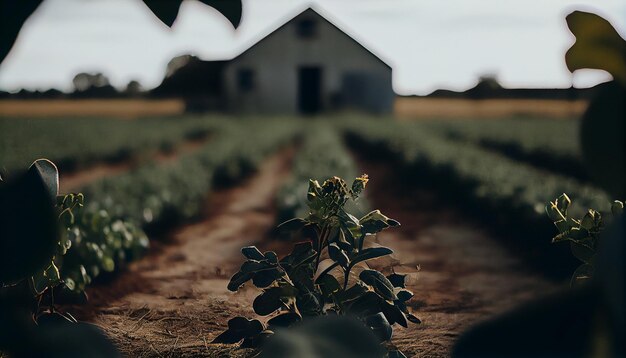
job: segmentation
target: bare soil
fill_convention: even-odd
[[[415,293],[409,305],[424,323],[394,330],[394,343],[409,357],[447,357],[459,334],[472,325],[515,306],[520,303],[551,291],[556,287],[543,278],[528,272],[522,263],[498,243],[489,231],[469,221],[463,213],[440,202],[433,193],[417,188],[399,175],[395,175],[391,166],[383,162],[361,161],[361,169],[371,177],[367,190],[371,204],[402,224],[399,228],[382,232],[378,237],[378,242],[393,249],[398,265],[393,269],[397,272],[414,272],[416,267],[420,268],[417,278],[408,280],[407,288]]]
[[[267,232],[273,227],[275,218],[274,197],[283,180],[288,177],[291,156],[291,152],[282,152],[263,165],[255,176],[237,187],[216,193],[209,200],[210,210],[206,220],[181,228],[173,234],[169,243],[158,248],[107,285],[96,286],[89,290],[90,300],[88,306],[80,308],[81,317],[103,328],[115,342],[123,354],[130,357],[197,356],[232,356],[245,355],[249,351],[237,350],[231,346],[209,344],[215,336],[225,329],[227,320],[236,315],[251,315],[253,311],[250,305],[257,291],[244,289],[234,295],[226,289],[230,276],[237,270],[243,259],[240,253],[241,247],[264,241]]]
[[[264,163],[256,175],[237,187],[215,193],[208,202],[211,209],[204,220],[184,227],[175,232],[168,243],[158,245],[148,256],[108,283],[90,288],[90,303],[78,309],[78,316],[103,328],[125,355],[133,357],[198,356],[226,357],[251,355],[251,351],[224,345],[211,345],[211,340],[225,328],[227,320],[235,315],[254,316],[251,304],[258,291],[248,287],[235,294],[226,290],[229,279],[243,261],[239,249],[244,246],[256,244],[283,252],[288,244],[268,240],[268,233],[275,224],[274,196],[277,190],[288,176],[292,152],[283,152]],[[395,330],[393,342],[409,357],[443,357],[449,355],[449,350],[460,333],[471,325],[528,299],[553,289],[553,285],[541,278],[526,272],[522,263],[497,244],[488,231],[466,220],[463,213],[442,205],[432,193],[417,189],[409,189],[412,185],[395,176],[390,165],[362,160],[362,170],[370,174],[369,201],[389,216],[399,220],[403,226],[379,235],[379,242],[395,250],[393,259],[395,272],[411,272],[408,287],[416,294],[409,305],[424,323]],[[418,265],[421,269],[418,275],[414,274]]]

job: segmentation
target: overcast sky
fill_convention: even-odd
[[[236,31],[213,9],[193,0],[184,0],[180,15],[172,30],[159,23],[140,0],[45,0],[20,33],[18,42],[0,68],[0,89],[7,90],[57,88],[71,91],[71,81],[75,73],[99,71],[107,75],[115,86],[122,87],[131,80],[139,80],[147,89],[156,86],[162,81],[166,65],[172,57],[191,52],[205,59],[227,59],[237,54],[310,4],[393,66],[394,90],[400,94],[426,94],[437,88],[464,90],[474,85],[478,76],[493,73],[505,87],[569,87],[572,83],[578,87],[585,87],[611,79],[608,74],[598,71],[578,71],[573,77],[566,69],[562,56],[574,40],[565,25],[564,16],[575,8],[599,13],[613,23],[622,35],[626,34],[626,1],[619,0],[344,0],[245,0],[241,27]]]

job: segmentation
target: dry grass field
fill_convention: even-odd
[[[182,114],[185,110],[185,104],[183,100],[179,99],[156,100],[140,99],[92,99],[76,100],[54,99],[44,99],[40,100],[0,100],[0,116],[5,117],[56,117],[79,116],[103,116],[116,118],[129,119],[144,116],[153,116],[176,115]]]
[[[525,116],[559,118],[569,118],[581,116],[587,106],[587,100],[574,100],[570,101],[564,100],[520,99],[489,99],[481,100],[459,99],[427,98],[397,97],[394,106],[394,113],[397,118],[406,119],[461,118],[499,118],[515,116]]]
[[[501,118],[515,116],[526,116],[556,118],[571,118],[580,116],[587,106],[587,101],[583,100],[568,101],[564,100],[496,99],[479,100],[459,99],[429,98],[396,97],[394,108],[394,116],[401,119],[465,118]],[[129,119],[146,116],[159,116],[178,115],[185,112],[185,102],[180,99],[150,100],[146,99],[85,99],[83,100],[0,100],[0,117],[32,117],[105,116],[114,118]]]

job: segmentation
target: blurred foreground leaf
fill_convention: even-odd
[[[616,81],[626,84],[626,42],[619,34],[613,26],[605,19],[595,14],[581,11],[574,11],[566,17],[567,23],[570,30],[576,38],[576,42],[566,53],[566,62],[569,70],[572,72],[579,69],[587,68],[604,70],[610,73]]]
[[[144,0],[144,2],[159,19],[168,26],[172,26],[177,17],[182,0]],[[203,3],[214,8],[229,20],[229,21],[235,28],[238,27],[241,20],[242,6],[241,0],[198,0]]]

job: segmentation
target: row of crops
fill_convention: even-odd
[[[64,228],[54,260],[49,267],[34,277],[40,293],[47,287],[53,287],[58,280],[62,279],[70,290],[79,293],[95,278],[103,273],[114,271],[126,262],[138,258],[149,246],[149,238],[159,235],[174,225],[196,218],[205,207],[206,198],[217,188],[235,184],[256,170],[263,160],[280,149],[291,144],[299,131],[295,122],[287,122],[276,120],[256,121],[252,119],[246,120],[221,121],[210,118],[201,123],[193,119],[174,133],[168,131],[168,127],[160,129],[160,138],[156,130],[149,135],[136,135],[152,145],[168,141],[182,140],[191,133],[196,133],[210,129],[212,134],[210,139],[197,150],[179,156],[176,161],[148,161],[122,174],[102,178],[81,189],[82,195],[67,194],[58,197],[59,220]],[[79,157],[84,153],[73,143],[66,143],[58,152],[71,157]],[[128,122],[113,122],[112,127],[116,128],[119,124]],[[155,123],[149,120],[142,125]],[[137,150],[148,148],[137,146]],[[90,134],[92,141],[97,137]]]
[[[561,253],[555,256],[555,250],[561,250],[550,245],[549,237],[553,230],[544,210],[546,203],[564,193],[569,193],[575,203],[570,211],[582,216],[587,209],[594,208],[604,212],[610,212],[610,198],[602,191],[575,178],[536,167],[527,162],[516,160],[499,151],[484,147],[476,142],[449,137],[439,130],[424,124],[399,123],[371,120],[361,120],[348,122],[345,127],[351,141],[356,147],[372,156],[382,157],[396,164],[405,180],[436,190],[452,205],[465,209],[479,219],[486,221],[489,226],[504,228],[506,240],[521,239],[515,243],[529,252],[540,266],[551,263],[541,261],[547,257],[561,257],[570,262],[570,255]],[[567,264],[562,268],[550,267],[556,275],[568,272]]]
[[[415,125],[431,129],[448,138],[469,142],[501,153],[511,158],[548,170],[553,171],[582,180],[587,181],[588,177],[582,165],[582,155],[580,146],[579,121],[574,119],[554,120],[531,118],[514,118],[510,119],[456,120],[443,120],[423,122]]]
[[[203,209],[207,198],[215,187],[237,183],[256,169],[266,157],[292,142],[297,132],[296,125],[282,124],[278,127],[266,125],[269,123],[252,122],[244,124],[224,125],[215,133],[214,138],[197,151],[180,157],[177,161],[165,163],[149,163],[121,175],[105,178],[89,185],[83,189],[87,202],[84,211],[84,215],[101,219],[112,218],[120,218],[133,227],[143,228],[150,236],[157,235],[176,224],[197,217]],[[97,245],[80,245],[86,248],[80,258],[75,261],[93,263],[85,266],[87,279],[86,283],[102,270],[109,271],[113,270],[112,262],[119,261],[125,257],[111,257],[116,251],[109,250],[111,240],[97,235],[89,235],[84,238]],[[147,244],[143,233],[138,230],[131,233],[127,230],[126,239],[127,246],[125,250],[117,252],[136,252]],[[72,271],[72,279],[85,284],[85,279]]]
[[[288,119],[225,120],[217,118],[152,119],[136,121],[71,120],[79,126],[63,126],[75,132],[75,140],[59,142],[68,136],[43,120],[35,124],[26,120],[10,129],[21,139],[28,137],[38,140],[21,142],[18,158],[36,157],[54,147],[52,158],[69,158],[77,163],[94,159],[103,160],[112,153],[141,152],[210,132],[212,137],[196,151],[181,155],[174,161],[145,163],[122,174],[101,179],[84,187],[86,204],[79,219],[69,234],[75,248],[67,258],[68,276],[81,288],[101,272],[114,270],[117,263],[136,257],[149,246],[144,230],[150,235],[160,234],[164,229],[199,216],[208,195],[216,188],[236,183],[256,169],[265,157],[299,138],[290,177],[277,194],[278,222],[307,215],[306,191],[311,178],[322,181],[331,176],[354,178],[360,173],[344,142],[344,132],[357,149],[397,164],[398,173],[413,184],[425,184],[438,191],[454,205],[465,209],[520,236],[530,236],[532,242],[547,244],[552,228],[544,213],[545,204],[565,191],[574,198],[573,212],[581,213],[588,208],[604,210],[609,207],[609,198],[599,190],[555,167],[548,171],[534,164],[531,158],[542,156],[561,163],[566,158],[579,165],[576,122],[527,120],[399,123],[365,118],[343,118],[339,121],[299,121]],[[24,162],[3,153],[0,160],[7,169]],[[352,211],[363,215],[370,205],[362,197]],[[526,155],[517,158],[505,150],[505,146],[516,147]],[[10,148],[15,139],[8,136],[1,146]],[[552,248],[543,251],[544,245],[537,245],[537,251],[551,252]]]
[[[314,179],[322,182],[326,179],[333,176],[349,179],[357,177],[359,174],[357,166],[348,150],[344,145],[341,133],[328,122],[307,124],[303,129],[303,140],[294,159],[290,178],[277,194],[278,220],[280,222],[296,217],[305,217],[308,213],[306,195],[309,185],[309,179]],[[367,212],[368,204],[364,198],[360,198],[358,204],[351,203],[349,209],[360,214]]]
[[[36,159],[44,157],[54,161],[57,166],[65,171],[88,166],[98,162],[111,162],[124,160],[156,151],[168,151],[184,140],[203,138],[220,122],[220,118],[210,117],[151,118],[140,120],[115,120],[99,118],[74,118],[70,119],[48,118],[0,118],[0,127],[2,134],[2,141],[0,141],[0,170],[10,173],[20,169]]]

